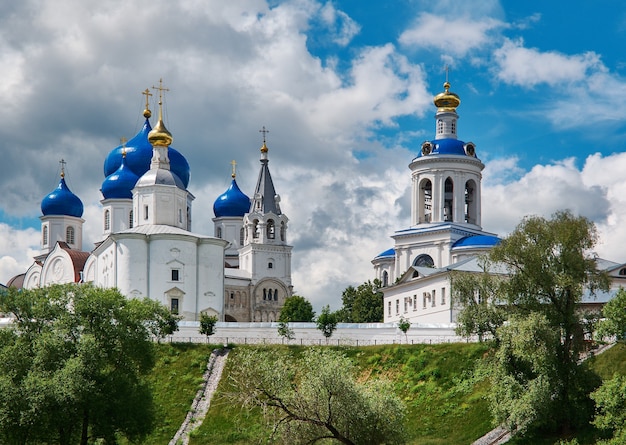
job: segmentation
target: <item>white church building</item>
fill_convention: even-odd
[[[483,164],[477,156],[476,145],[471,142],[464,142],[457,137],[457,124],[459,117],[456,110],[460,103],[460,96],[450,91],[450,85],[446,80],[443,91],[434,97],[436,130],[434,139],[423,142],[420,151],[409,165],[411,172],[411,218],[410,227],[399,230],[392,235],[394,246],[372,259],[376,278],[382,282],[384,298],[384,322],[396,322],[403,318],[413,323],[430,324],[447,324],[455,322],[457,308],[452,304],[450,280],[450,273],[454,270],[478,273],[482,271],[479,265],[478,255],[486,253],[501,240],[496,235],[482,231],[481,210],[481,185]],[[599,259],[597,263],[599,268],[608,272],[613,281],[612,290],[593,299],[587,295],[582,302],[590,305],[601,304],[609,300],[618,288],[626,283],[626,265]]]
[[[83,252],[83,203],[66,185],[63,161],[59,186],[41,201],[41,252],[26,272],[11,279],[6,286],[34,288],[57,283],[91,283],[106,288],[116,287],[129,298],[146,297],[157,300],[188,320],[197,321],[201,313],[218,316],[220,321],[275,321],[286,298],[292,295],[291,272],[291,247],[287,243],[287,218],[281,211],[268,166],[268,149],[264,137],[261,149],[261,167],[253,199],[248,198],[238,187],[233,170],[231,187],[214,202],[214,235],[192,233],[192,204],[194,197],[189,190],[190,167],[183,155],[170,146],[174,139],[162,121],[162,94],[164,89],[159,85],[159,120],[153,129],[150,124],[149,89],[146,94],[145,124],[136,136],[111,151],[104,161],[104,180],[102,184],[102,237],[93,250]]]

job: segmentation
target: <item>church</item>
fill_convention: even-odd
[[[27,271],[11,279],[6,285],[28,289],[63,283],[89,283],[106,288],[117,288],[128,298],[148,297],[162,303],[188,321],[197,321],[201,314],[216,315],[220,321],[255,322],[277,320],[284,301],[292,294],[291,273],[291,246],[287,244],[288,218],[281,210],[268,165],[269,161],[264,127],[260,171],[252,199],[239,189],[233,167],[231,186],[214,202],[214,235],[197,234],[192,231],[192,203],[195,198],[189,190],[190,166],[184,156],[172,147],[173,137],[164,125],[162,117],[162,97],[164,89],[161,83],[154,89],[159,91],[159,112],[156,126],[151,127],[148,89],[142,93],[146,96],[145,123],[136,136],[112,150],[104,160],[104,179],[100,190],[102,195],[102,238],[91,251],[83,251],[83,203],[66,185],[63,160],[59,185],[41,201],[41,251]]]
[[[482,272],[477,256],[486,253],[501,241],[498,235],[482,231],[481,208],[481,187],[483,164],[478,157],[476,145],[472,142],[464,142],[457,137],[458,108],[461,102],[458,95],[450,91],[450,84],[447,80],[443,86],[445,90],[434,97],[436,130],[434,139],[423,142],[417,155],[409,164],[411,175],[411,214],[410,227],[398,230],[392,236],[394,246],[376,256],[372,261],[375,277],[381,281],[384,301],[384,322],[397,322],[404,318],[413,323],[440,325],[455,322],[457,310],[451,299],[450,273],[454,270],[477,273]],[[610,299],[618,289],[626,284],[626,265],[598,258],[598,269],[607,271],[612,280],[611,291],[593,297],[584,294],[582,303],[591,308],[601,305]]]

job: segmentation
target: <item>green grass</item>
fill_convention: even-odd
[[[410,439],[409,443],[427,445],[470,443],[491,428],[486,402],[482,398],[485,389],[484,384],[473,384],[469,370],[473,369],[474,362],[486,352],[486,346],[475,344],[449,344],[447,345],[383,346],[352,348],[348,347],[332,347],[340,350],[353,359],[360,369],[359,379],[363,380],[382,377],[394,380],[396,392],[407,406],[407,429]],[[238,366],[237,352],[244,347],[237,347],[231,352],[221,381],[203,425],[193,435],[191,445],[218,444],[248,444],[265,443],[270,431],[259,410],[249,411],[232,404],[226,395],[234,389],[227,377],[229,369]],[[269,353],[276,348],[287,348],[282,346],[257,347],[260,353]],[[303,349],[298,347],[289,347],[297,353]]]

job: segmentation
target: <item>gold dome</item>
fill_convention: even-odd
[[[260,150],[263,153],[267,153],[268,151],[268,147],[267,147],[265,142],[264,142]]]
[[[156,125],[149,133],[148,138],[149,142],[154,146],[158,146],[167,147],[172,143],[173,139],[172,135],[166,128],[161,118]]]
[[[444,87],[444,92],[437,94],[434,98],[433,103],[438,107],[438,111],[456,111],[456,109],[460,104],[460,99],[458,95],[454,93],[449,91],[450,83],[446,81],[443,85]]]

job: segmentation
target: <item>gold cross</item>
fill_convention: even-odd
[[[169,89],[162,86],[162,79],[163,78],[159,79],[159,87],[152,86],[153,89],[158,90],[159,90],[159,103],[158,101],[159,107],[159,120],[162,120],[162,101],[163,91],[169,91]]]
[[[143,93],[141,94],[146,96],[146,106],[145,104],[146,109],[149,109],[149,97],[152,96],[152,92],[151,94],[148,88],[146,88],[146,90],[142,92]]]
[[[65,175],[65,171],[64,173],[66,162],[64,159],[61,159],[59,162],[61,166],[61,177],[63,178]]]
[[[231,176],[233,179],[236,177],[236,164],[237,164],[235,160],[232,160],[231,163],[232,167],[232,171]]]
[[[122,145],[122,156],[125,157],[126,157],[126,142],[129,140],[125,137],[123,135],[120,139],[120,141]]]

